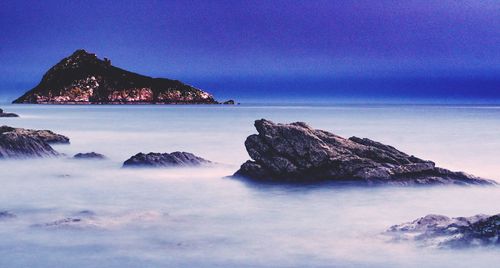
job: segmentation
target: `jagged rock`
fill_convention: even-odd
[[[57,134],[49,130],[38,130],[19,128],[15,128],[7,126],[1,126],[0,128],[0,132],[14,132],[20,135],[30,137],[41,140],[49,144],[69,144],[71,140],[67,137],[63,135],[59,134]]]
[[[289,124],[276,124],[270,121],[263,119],[254,122],[259,135],[250,135],[245,142],[246,149],[253,160],[245,162],[234,175],[263,180],[309,182],[329,180],[347,180],[359,182],[394,184],[400,185],[431,184],[494,184],[494,182],[460,172],[454,172],[436,167],[433,162],[420,159],[406,154],[390,146],[367,139],[353,137],[346,139],[328,132],[311,128],[306,123],[300,122]]]
[[[76,51],[70,56],[62,60],[48,71],[37,86],[17,99],[13,103],[73,104],[118,104],[141,103],[170,104],[178,103],[201,104],[213,104],[217,103],[211,94],[176,80],[161,78],[154,78],[134,73],[112,66],[110,59],[101,60],[96,55],[81,49]]]
[[[16,216],[16,215],[7,211],[0,211],[0,220],[15,218]]]
[[[413,240],[418,242],[424,246],[449,247],[491,246],[500,246],[499,233],[500,235],[500,214],[492,216],[484,215],[477,215],[470,217],[464,217],[450,218],[446,216],[438,215],[428,215],[411,222],[401,224],[392,226],[386,233],[392,236],[396,240]]]
[[[150,153],[146,154],[142,153],[139,153],[133,156],[129,159],[124,162],[123,167],[164,167],[187,166],[197,166],[211,163],[211,162],[195,155],[187,152],[175,152],[171,153]]]
[[[19,128],[14,128],[7,126],[0,126],[0,159],[5,158],[17,158],[58,156],[59,154],[48,143],[68,143],[69,139],[66,137],[47,130],[34,130]]]
[[[14,113],[6,113],[2,110],[4,109],[0,109],[0,117],[18,117],[20,116]]]
[[[98,153],[92,152],[88,153],[79,153],[73,156],[73,158],[78,159],[93,159],[102,160],[107,158],[103,155]]]

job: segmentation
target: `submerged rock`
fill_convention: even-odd
[[[214,104],[218,103],[210,93],[178,81],[164,78],[154,78],[127,71],[111,65],[111,61],[105,58],[100,60],[95,54],[79,49],[68,57],[63,59],[45,73],[40,83],[13,102],[14,103],[59,104],[144,104],[148,103],[161,104]]]
[[[74,159],[91,159],[102,160],[107,158],[103,155],[98,153],[92,152],[88,153],[79,153],[73,156]]]
[[[134,212],[134,211],[116,214],[100,215],[90,210],[83,210],[68,216],[52,221],[34,224],[30,227],[52,230],[74,230],[97,229],[108,229],[128,225],[138,224],[142,226],[146,223],[151,222],[155,222],[169,215],[155,211],[142,211]]]
[[[0,109],[0,117],[18,117],[20,116],[14,113],[6,113],[2,110],[4,109]]]
[[[5,158],[15,158],[38,157],[58,156],[59,154],[48,143],[68,143],[70,140],[66,137],[47,130],[34,130],[18,128],[14,128],[6,126],[0,126],[0,159]]]
[[[491,216],[485,215],[477,215],[470,217],[464,217],[450,218],[446,216],[438,215],[428,215],[411,222],[393,226],[386,232],[397,240],[413,240],[418,242],[425,246],[446,247],[452,247],[491,246],[500,246],[499,233],[500,235],[500,214]]]
[[[58,227],[56,228],[65,227],[79,227],[79,225],[84,221],[80,218],[66,218],[58,220],[55,221],[42,224],[36,224],[32,226],[34,227]]]
[[[8,211],[0,211],[0,220],[15,218],[16,216],[15,214],[11,213]]]
[[[124,162],[123,167],[164,167],[187,166],[197,166],[212,163],[207,160],[190,153],[186,152],[174,152],[172,153],[150,153],[146,154],[142,153],[139,153],[133,156],[129,159]]]
[[[391,146],[364,138],[353,137],[346,139],[326,131],[313,129],[305,123],[299,122],[288,124],[277,124],[264,119],[254,121],[258,133],[248,137],[245,142],[246,149],[253,160],[245,162],[234,175],[263,180],[271,180],[285,182],[309,182],[329,180],[345,180],[361,182],[406,185],[446,184],[493,184],[495,182],[459,172],[453,172],[436,166],[433,162],[421,159],[404,153]]]

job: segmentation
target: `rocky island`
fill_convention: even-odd
[[[499,238],[500,232],[500,214],[491,216],[487,215],[477,215],[470,217],[463,217],[451,218],[441,215],[428,215],[410,222],[392,226],[386,233],[393,236],[395,240],[413,240],[418,241],[421,245],[445,248],[449,247],[456,248],[478,246],[500,246],[500,242]]]
[[[346,139],[326,131],[313,129],[305,123],[299,122],[288,124],[277,124],[264,119],[254,121],[258,134],[250,135],[245,142],[246,149],[253,160],[245,162],[234,175],[264,181],[291,182],[344,181],[359,182],[373,184],[416,185],[445,184],[470,185],[481,184],[495,184],[494,181],[480,178],[461,172],[455,172],[435,166],[434,162],[423,160],[411,155],[406,154],[390,146],[365,138],[353,137]]]
[[[100,59],[94,54],[80,49],[58,63],[47,71],[38,85],[17,99],[12,103],[51,104],[219,104],[212,95],[202,90],[183,83],[177,80],[162,78],[153,78],[121,69],[112,65],[108,58]]]

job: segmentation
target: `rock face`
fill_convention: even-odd
[[[7,126],[0,126],[0,159],[5,158],[16,158],[39,157],[58,156],[59,154],[48,144],[61,143],[69,143],[69,139],[62,135],[46,130],[34,130],[19,128],[14,128]]]
[[[0,117],[20,117],[16,114],[12,113],[6,113],[2,110],[4,109],[0,109]]]
[[[198,104],[214,104],[218,102],[208,93],[178,81],[162,78],[154,78],[137,74],[112,66],[109,59],[100,60],[95,54],[89,53],[84,50],[77,50],[70,56],[62,60],[48,71],[37,86],[17,99],[13,103],[63,104],[132,104],[136,103],[173,104],[177,103]]]
[[[78,159],[93,159],[102,160],[106,158],[104,155],[98,153],[92,152],[88,153],[79,153],[73,156],[73,158]]]
[[[313,129],[303,122],[298,122],[290,124],[276,124],[270,121],[263,119],[254,122],[259,135],[250,135],[245,142],[246,149],[253,161],[248,161],[242,165],[235,175],[256,179],[286,182],[309,182],[329,180],[347,180],[360,182],[394,184],[400,185],[431,184],[493,184],[494,182],[476,177],[460,172],[454,172],[436,167],[433,162],[420,159],[406,154],[390,146],[364,138],[353,137],[346,139],[326,131]]]
[[[386,232],[397,240],[414,240],[425,246],[450,247],[490,246],[488,245],[500,246],[499,233],[500,235],[500,214],[492,216],[484,215],[478,215],[470,217],[463,217],[451,218],[440,215],[428,215],[411,222],[393,226]]]
[[[197,166],[211,163],[211,162],[195,155],[187,152],[175,152],[171,153],[150,153],[146,154],[142,153],[139,153],[133,156],[129,159],[124,162],[123,167],[165,167],[188,166]]]

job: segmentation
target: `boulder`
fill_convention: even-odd
[[[184,167],[193,166],[199,166],[204,164],[208,164],[212,163],[212,162],[197,156],[191,153],[185,152],[175,152],[171,153],[150,153],[146,154],[142,153],[139,153],[133,156],[124,162],[123,167],[167,167],[186,166]]]
[[[305,123],[299,122],[288,124],[276,124],[268,120],[263,119],[254,121],[258,134],[250,135],[245,142],[246,148],[252,160],[245,162],[235,174],[237,176],[260,180],[267,180],[285,182],[346,181],[353,181],[373,184],[378,183],[404,185],[453,184],[465,185],[472,184],[494,184],[493,181],[480,178],[460,172],[453,172],[436,166],[433,162],[420,159],[402,152],[390,146],[365,138],[353,137],[346,139],[326,131],[313,129]]]
[[[47,130],[33,130],[18,128],[14,128],[6,126],[0,126],[0,159],[5,158],[16,158],[39,157],[43,157],[58,156],[59,154],[48,143],[68,143],[69,139],[66,137]]]
[[[385,232],[396,240],[413,240],[424,246],[443,247],[449,247],[456,248],[461,247],[484,246],[500,246],[499,233],[500,235],[500,214],[491,216],[487,215],[477,215],[470,217],[463,217],[451,218],[441,215],[428,215],[410,222],[392,226]]]
[[[98,153],[92,152],[88,153],[79,153],[73,156],[74,159],[91,159],[102,160],[107,158],[103,155]]]
[[[14,132],[18,134],[23,136],[30,137],[41,140],[49,144],[69,144],[71,140],[67,137],[63,135],[59,134],[57,134],[49,130],[38,130],[19,128],[15,128],[7,126],[1,126],[0,128],[0,132]]]

